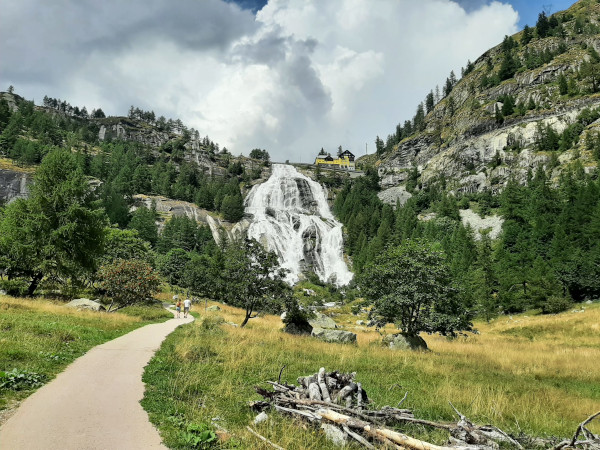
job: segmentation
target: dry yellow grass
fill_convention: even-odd
[[[103,314],[93,311],[70,308],[66,308],[64,302],[54,300],[42,299],[26,299],[0,295],[0,310],[17,309],[23,310],[25,315],[26,311],[71,317],[75,317],[102,322],[108,324],[113,324],[117,327],[127,324],[141,322],[140,318],[117,313]],[[22,319],[27,320],[26,315]]]
[[[287,364],[282,379],[293,384],[297,376],[313,373],[323,366],[330,370],[354,371],[376,405],[395,405],[408,390],[409,396],[405,406],[412,408],[419,417],[450,421],[454,419],[448,401],[477,423],[493,423],[514,433],[523,432],[537,436],[570,436],[579,422],[600,409],[600,330],[600,304],[588,305],[583,313],[568,312],[554,316],[528,316],[502,317],[490,323],[475,323],[481,334],[451,340],[438,336],[424,336],[430,348],[430,352],[393,351],[379,346],[380,333],[354,325],[358,317],[341,315],[335,318],[357,334],[358,346],[350,346],[325,343],[309,337],[293,336],[281,332],[282,323],[278,317],[269,315],[251,320],[246,328],[242,329],[223,324],[218,334],[206,330],[203,321],[219,316],[238,325],[243,319],[243,311],[223,305],[218,313],[204,313],[203,307],[195,307],[203,317],[189,328],[178,333],[170,345],[173,357],[168,363],[173,371],[168,393],[195,423],[210,423],[211,417],[222,416],[224,425],[245,442],[257,442],[244,429],[253,416],[245,405],[248,400],[257,399],[253,386],[277,378],[280,368]],[[308,430],[299,430],[297,424],[279,417],[269,424],[261,426],[260,432],[286,448],[322,448],[323,442]],[[443,441],[446,437],[423,430],[417,430],[422,436]],[[600,433],[600,424],[594,423],[589,427]]]
[[[35,172],[35,167],[25,167],[16,165],[13,160],[6,158],[1,158],[0,156],[0,169],[11,170],[11,171],[27,173],[31,173]]]

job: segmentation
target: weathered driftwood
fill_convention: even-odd
[[[328,388],[325,381],[325,368],[320,368],[317,378],[318,382],[318,385],[320,389],[322,400],[326,402],[330,402],[331,400],[329,393]]]
[[[273,388],[272,392],[259,387],[254,388],[266,401],[251,402],[251,407],[258,412],[271,407],[279,411],[316,424],[325,422],[336,425],[350,438],[367,448],[376,448],[375,444],[383,447],[428,450],[452,449],[470,450],[494,450],[498,448],[498,443],[508,443],[513,448],[523,448],[518,442],[500,429],[491,425],[477,426],[450,404],[459,417],[458,423],[444,423],[415,418],[411,410],[399,408],[407,398],[407,392],[396,408],[388,406],[376,410],[368,408],[369,399],[361,383],[355,381],[356,373],[325,372],[325,368],[320,368],[316,374],[298,378],[298,386],[281,383],[281,372],[277,382],[267,381]],[[451,435],[448,446],[438,446],[406,435],[392,428],[408,423],[448,430]],[[597,438],[584,427],[596,416],[591,416],[588,420],[582,423],[573,439],[582,434],[587,441]]]
[[[442,447],[419,440],[395,431],[383,428],[374,427],[371,423],[367,422],[330,410],[321,409],[317,411],[317,414],[330,421],[341,425],[345,425],[350,428],[359,429],[371,433],[382,436],[394,443],[409,449],[420,450],[451,450],[451,447]]]
[[[503,431],[496,427],[491,425],[479,426],[474,425],[468,418],[461,413],[449,402],[450,405],[460,419],[455,428],[451,430],[451,434],[454,438],[467,444],[471,444],[476,445],[483,449],[492,449],[496,448],[498,442],[506,442],[519,449],[523,448],[519,443]]]
[[[598,417],[600,417],[600,410],[579,424],[572,438],[568,440],[563,441],[553,448],[556,450],[582,448],[588,450],[600,450],[600,435],[596,435],[586,428],[586,425]],[[584,438],[583,440],[579,440],[579,435],[582,434]]]

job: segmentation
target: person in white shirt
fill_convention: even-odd
[[[183,303],[184,303],[184,318],[186,318],[188,314],[191,307],[191,300],[189,299],[185,299]]]

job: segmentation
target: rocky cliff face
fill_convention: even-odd
[[[31,173],[19,171],[14,169],[0,168],[0,203],[7,203],[17,198],[26,198],[28,194],[27,184],[31,181],[32,177]]]
[[[595,56],[600,49],[599,19],[600,7],[596,2],[581,0],[568,11],[557,14],[559,25],[556,32],[559,36],[552,36],[524,43],[522,32],[512,37],[516,45],[511,54],[521,62],[521,68],[511,77],[490,88],[485,81],[500,72],[506,50],[500,45],[488,51],[473,64],[472,70],[459,81],[445,98],[441,99],[426,116],[421,131],[401,140],[377,162],[383,188],[404,185],[417,168],[420,184],[425,186],[444,177],[450,190],[459,193],[481,192],[485,190],[496,192],[502,189],[511,176],[524,183],[529,172],[542,165],[556,183],[560,173],[578,160],[588,172],[596,170],[598,164],[587,141],[600,130],[600,122],[585,123],[570,149],[540,150],[541,135],[548,126],[559,136],[567,127],[575,123],[583,110],[600,108],[600,97],[592,84],[598,82],[585,73],[585,65],[595,65],[600,71],[600,65]],[[527,69],[527,60],[533,55],[547,55],[553,55],[550,61],[532,69]],[[558,79],[563,75],[569,82],[569,93],[561,92]],[[515,112],[501,116],[505,101],[512,101]],[[589,32],[579,33],[577,23],[582,20]]]
[[[226,235],[229,240],[237,239],[244,236],[250,222],[245,218],[234,224],[223,220],[204,209],[197,207],[195,204],[179,200],[175,200],[160,196],[151,196],[139,194],[134,196],[135,206],[131,209],[134,210],[141,206],[145,206],[148,208],[155,207],[159,217],[158,224],[160,231],[164,226],[165,222],[172,217],[180,217],[184,216],[209,226],[215,242],[220,243],[222,232]]]
[[[112,118],[98,120],[99,127],[98,138],[99,142],[109,141],[114,139],[139,142],[152,148],[157,149],[172,141],[176,140],[183,135],[177,131],[173,132],[160,131],[155,127],[143,121],[124,117],[110,117]],[[185,161],[194,161],[210,175],[222,175],[225,170],[215,162],[211,155],[203,146],[198,136],[193,133],[183,144],[185,149],[184,156]]]

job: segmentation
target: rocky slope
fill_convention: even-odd
[[[539,38],[534,30],[533,39],[527,43],[522,31],[512,37],[515,47],[507,51],[505,43],[491,49],[476,60],[471,69],[454,87],[426,116],[421,131],[404,138],[376,161],[383,189],[405,184],[416,168],[420,184],[426,185],[444,177],[450,190],[467,193],[501,190],[511,175],[523,183],[528,172],[542,165],[555,181],[564,169],[579,161],[587,172],[596,170],[597,162],[587,142],[600,128],[598,120],[584,124],[572,146],[568,149],[542,150],[540,141],[548,126],[559,136],[571,125],[575,123],[583,110],[600,107],[600,95],[596,86],[600,77],[589,70],[600,70],[600,64],[596,57],[600,48],[600,6],[596,1],[580,0],[567,11],[553,15],[558,25],[552,30],[555,35]],[[520,62],[521,67],[509,78],[490,87],[486,81],[501,72],[507,52]],[[551,61],[530,69],[532,55],[538,55]],[[502,117],[501,112],[506,111],[503,100],[513,102],[515,111]],[[568,93],[561,93],[561,74],[569,81]]]
[[[233,224],[222,219],[216,214],[201,208],[192,203],[168,198],[161,196],[153,196],[138,194],[134,196],[135,205],[131,208],[134,210],[141,206],[146,206],[148,209],[154,207],[158,213],[158,219],[157,223],[161,231],[164,226],[165,222],[172,217],[180,217],[184,216],[209,226],[215,242],[219,243],[221,240],[221,234],[223,231],[229,240],[238,239],[244,235],[249,225],[249,219],[245,218]]]
[[[16,166],[6,159],[0,159],[0,204],[9,202],[16,198],[25,198],[28,194],[28,190],[27,186],[33,176],[32,171]]]

